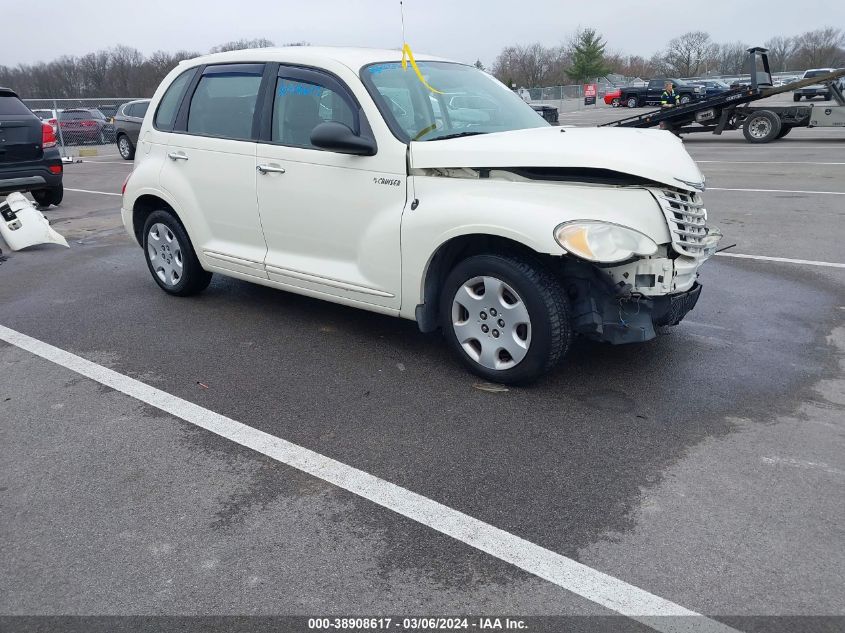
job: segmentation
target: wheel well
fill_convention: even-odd
[[[498,236],[483,234],[474,234],[455,237],[441,245],[432,257],[426,272],[423,293],[423,303],[417,306],[415,316],[421,332],[432,332],[438,328],[438,319],[440,291],[447,276],[457,263],[473,255],[486,254],[514,254],[526,256],[542,262],[553,259],[551,255],[543,255],[516,241]]]
[[[143,244],[142,235],[143,229],[147,219],[152,212],[158,210],[166,210],[173,215],[176,220],[184,227],[184,225],[173,208],[164,200],[156,196],[147,194],[139,197],[136,201],[133,208],[133,230],[139,244]]]

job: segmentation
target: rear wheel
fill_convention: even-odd
[[[632,96],[627,98],[626,105],[629,108],[634,108],[638,106],[638,99],[636,96]]]
[[[157,210],[150,214],[144,226],[143,239],[143,246],[148,267],[154,279],[161,289],[170,294],[180,296],[188,296],[203,291],[209,284],[213,274],[204,270],[197,258],[189,238],[183,227],[169,211]]]
[[[125,160],[133,160],[135,153],[135,148],[127,136],[122,133],[118,138],[117,144],[120,155]]]
[[[684,95],[680,97],[680,101],[678,102],[682,105],[685,105],[691,102],[691,98],[689,95]]]
[[[50,189],[49,191],[51,195],[50,203],[55,206],[59,206],[63,199],[63,185],[59,183],[59,185]]]
[[[474,255],[457,264],[448,276],[443,286],[440,301],[440,314],[442,329],[449,345],[471,371],[487,380],[509,384],[523,384],[533,381],[554,367],[567,351],[571,340],[570,311],[567,297],[557,278],[538,262],[518,255]]]
[[[41,190],[36,190],[31,192],[31,194],[38,205],[42,207],[48,207],[52,202],[52,193],[50,189],[45,189]]]
[[[773,112],[766,110],[761,110],[753,113],[746,118],[743,124],[743,133],[747,141],[751,143],[767,143],[777,138],[782,126],[781,119]]]

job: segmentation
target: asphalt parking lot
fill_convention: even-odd
[[[845,614],[845,247],[845,130],[796,130],[775,144],[749,145],[738,132],[684,139],[707,177],[707,211],[733,248],[707,262],[700,304],[672,334],[640,346],[610,347],[578,342],[565,365],[534,387],[491,391],[460,367],[437,336],[419,334],[414,324],[217,276],[204,295],[175,299],[159,291],[119,221],[120,187],[132,164],[106,154],[66,166],[64,205],[44,212],[72,248],[45,246],[9,254],[0,266],[0,442],[0,613],[8,615],[458,615],[523,616],[653,614],[648,605],[689,610],[741,630],[797,630],[788,616],[840,616],[829,620],[801,621],[802,630],[843,630]],[[288,460],[201,428],[194,417],[234,421],[314,452],[309,465],[294,469]],[[562,124],[589,125],[629,113],[601,107],[561,114]],[[115,388],[108,370],[134,379],[131,389]],[[618,620],[619,630],[642,630],[643,618]],[[82,374],[59,348],[91,362]],[[355,468],[332,475],[335,462]]]

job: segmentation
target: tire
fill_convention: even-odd
[[[684,95],[682,96],[681,96],[679,101],[680,105],[685,105],[690,103],[692,98],[688,95]]]
[[[178,220],[168,210],[156,210],[150,214],[145,223],[142,236],[143,248],[149,271],[160,288],[169,294],[179,296],[189,296],[200,292],[208,286],[212,278],[212,273],[204,270],[196,256],[188,235]]]
[[[824,95],[824,99],[825,101],[829,101],[832,100],[832,96],[829,92],[828,94]]]
[[[627,98],[626,103],[626,107],[630,108],[634,108],[639,106],[638,98],[636,96],[632,96]]]
[[[801,99],[801,95],[799,94],[793,94],[793,101],[795,102],[799,102]]]
[[[751,143],[767,143],[777,138],[781,130],[782,124],[780,118],[773,112],[766,110],[761,110],[752,113],[747,117],[743,123],[743,133],[747,141]]]
[[[117,145],[120,156],[125,160],[134,160],[135,148],[127,136],[122,134],[117,137]]]
[[[63,185],[59,183],[59,185],[49,190],[50,195],[51,193],[50,203],[55,206],[59,206],[63,199]]]
[[[618,98],[613,98],[611,102],[611,106],[615,108],[619,107],[620,105],[620,99]]]
[[[785,137],[792,130],[794,126],[790,125],[782,125],[781,129],[776,138],[779,139]]]
[[[107,141],[107,138],[105,132],[101,131],[99,133],[99,137],[96,144],[104,145]]]
[[[35,190],[30,192],[38,206],[43,207],[49,207],[52,202],[52,191],[49,189],[43,189],[41,190]]]
[[[558,279],[540,263],[522,256],[486,254],[472,256],[458,263],[448,275],[442,287],[439,307],[442,330],[449,345],[471,372],[489,381],[507,384],[525,384],[535,380],[552,369],[566,354],[572,337],[568,297]]]

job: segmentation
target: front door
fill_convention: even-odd
[[[344,84],[332,75],[316,70],[281,66],[275,82],[270,129],[265,140],[259,141],[257,161],[257,186],[259,210],[267,244],[266,270],[270,279],[315,296],[329,296],[347,303],[362,304],[391,311],[399,308],[401,275],[400,240],[400,222],[406,199],[407,176],[405,162],[398,159],[394,165],[387,155],[358,156],[320,150],[310,143],[310,134],[316,126],[325,121],[341,122],[357,132],[370,129],[356,100]]]
[[[180,112],[176,130],[169,135],[169,145],[160,176],[161,186],[170,193],[178,204],[177,212],[185,223],[195,249],[206,264],[219,269],[264,278],[264,259],[267,251],[259,217],[256,195],[256,138],[253,132],[255,111],[264,64],[227,64],[206,67],[199,79],[192,84],[193,90]]]

